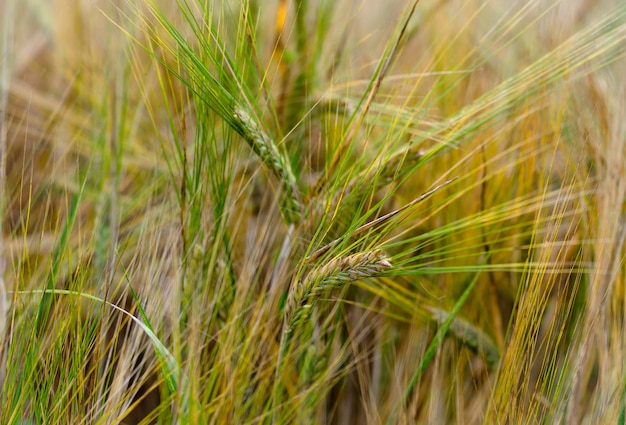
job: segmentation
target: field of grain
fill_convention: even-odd
[[[626,3],[619,0],[508,1],[504,0],[239,0],[0,0],[0,424],[626,424],[626,35]]]

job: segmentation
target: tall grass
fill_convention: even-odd
[[[480,424],[507,423],[626,423],[625,265],[626,141],[626,7],[618,1],[353,1],[306,0],[244,1],[156,0],[76,1],[4,0],[0,84],[0,194],[2,237],[0,265],[0,423],[189,424],[222,423],[437,423]]]

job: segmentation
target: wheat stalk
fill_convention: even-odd
[[[238,124],[240,132],[244,139],[263,163],[281,182],[284,190],[283,205],[283,213],[287,222],[291,224],[299,221],[301,209],[302,209],[297,182],[289,161],[267,134],[263,131],[252,117],[240,107],[236,106],[234,109],[233,116]]]
[[[288,332],[306,317],[311,308],[327,290],[339,288],[348,283],[361,279],[375,276],[391,267],[390,258],[381,250],[376,250],[351,255],[333,260],[322,266],[311,270],[305,278],[294,285],[290,292],[285,306],[284,313],[286,327],[285,331]]]

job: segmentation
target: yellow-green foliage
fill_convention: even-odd
[[[626,258],[626,4],[620,1],[393,0],[179,0],[0,0],[0,224],[0,423],[193,424],[301,423],[364,424],[624,423],[626,414]]]

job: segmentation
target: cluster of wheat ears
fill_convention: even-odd
[[[0,0],[0,424],[445,424],[626,424],[626,37],[626,4],[620,0],[386,0],[55,0]]]

